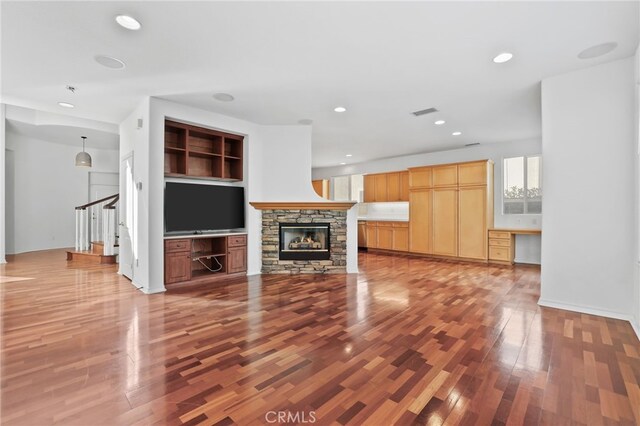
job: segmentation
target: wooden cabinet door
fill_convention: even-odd
[[[401,201],[400,192],[400,172],[395,172],[386,174],[387,188],[387,201],[392,202]]]
[[[449,256],[458,256],[458,237],[457,233],[458,229],[458,198],[457,189],[453,188],[449,189],[434,189],[433,194],[433,254]]]
[[[165,254],[165,284],[185,281],[189,281],[191,278],[191,259],[190,252],[170,252]]]
[[[375,177],[375,193],[374,202],[384,202],[388,201],[387,184],[387,178],[386,174],[376,174]]]
[[[365,248],[367,247],[366,238],[366,222],[358,222],[358,247],[361,248]]]
[[[485,186],[479,187],[461,187],[458,194],[459,198],[459,212],[458,217],[459,239],[458,255],[461,257],[485,260],[487,257],[487,231],[486,226],[487,220],[486,215],[487,191]]]
[[[450,165],[437,166],[433,167],[433,188],[440,187],[457,186],[458,182],[458,167],[455,163]]]
[[[329,199],[329,181],[325,179],[321,179],[319,180],[313,180],[312,183],[313,188],[317,195],[326,199]]]
[[[408,251],[409,230],[407,226],[403,226],[397,227],[393,226],[393,244],[392,249],[396,251],[400,251],[404,252]]]
[[[409,201],[409,171],[399,172],[400,178],[400,201]]]
[[[363,199],[365,203],[374,202],[375,200],[375,175],[364,175],[364,183],[363,181],[364,189],[364,195]]]
[[[393,250],[393,229],[389,223],[384,226],[377,226],[377,249]]]
[[[419,168],[413,168],[409,170],[409,187],[413,189],[414,188],[432,188],[432,167],[421,167]]]
[[[367,247],[370,248],[377,248],[377,229],[376,222],[367,222],[366,225],[366,237]]]
[[[228,248],[227,259],[227,267],[228,273],[232,273],[245,272],[247,269],[247,252],[246,247],[232,247]]]
[[[428,189],[423,189],[419,190],[412,190],[409,194],[409,251],[415,253],[431,254],[432,250],[432,239],[433,235],[432,220],[432,190]]]
[[[482,185],[487,185],[487,164],[486,160],[481,162],[477,162],[460,164],[458,166],[458,176],[459,186]]]

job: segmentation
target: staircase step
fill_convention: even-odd
[[[91,244],[91,252],[97,254],[103,254],[104,252],[104,242],[102,241],[93,241]],[[114,247],[119,247],[119,244],[115,244]]]
[[[99,264],[116,264],[116,255],[104,255],[100,253],[95,253],[91,251],[67,251],[67,261],[81,261]]]

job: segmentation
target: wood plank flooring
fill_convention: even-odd
[[[12,425],[293,424],[392,425],[428,424],[433,425],[640,424],[640,345],[628,322],[539,307],[539,268],[527,266],[490,266],[375,254],[361,254],[359,276],[262,276],[175,288],[166,293],[146,296],[116,274],[112,265],[67,265],[63,250],[16,255],[0,268],[2,277],[33,278],[0,283],[1,330],[1,425]]]

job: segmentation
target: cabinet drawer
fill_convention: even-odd
[[[182,252],[191,250],[190,244],[191,240],[187,239],[178,239],[174,240],[165,240],[165,252]]]
[[[393,222],[383,221],[379,221],[378,223],[377,221],[377,226],[380,227],[391,227],[393,226]]]
[[[489,249],[489,258],[492,260],[511,261],[510,255],[511,251],[510,248],[506,247],[500,247],[490,246]]]
[[[395,228],[408,228],[408,222],[393,222],[392,225]]]
[[[491,246],[510,247],[511,245],[511,241],[508,239],[489,239],[489,245]]]
[[[228,237],[228,246],[231,247],[235,247],[246,246],[246,235],[239,235],[235,236],[232,236]]]
[[[509,239],[510,238],[510,234],[509,232],[497,231],[489,231],[489,238]]]

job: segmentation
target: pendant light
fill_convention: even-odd
[[[85,153],[85,148],[86,136],[82,136],[83,144],[83,150],[76,155],[75,164],[76,166],[81,167],[88,167],[88,168],[92,167],[92,159],[90,155],[86,152]]]

